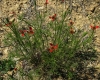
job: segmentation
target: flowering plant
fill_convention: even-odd
[[[24,62],[27,62],[27,65],[26,65],[22,65],[22,68],[18,70],[20,73],[24,73],[20,75],[23,76],[25,75],[29,77],[29,79],[33,80],[33,74],[34,74],[38,75],[39,79],[47,80],[56,78],[61,77],[67,80],[75,78],[75,74],[76,70],[79,65],[79,63],[82,59],[81,60],[79,56],[76,55],[81,55],[95,53],[94,47],[93,46],[94,32],[92,31],[91,30],[95,30],[96,28],[100,28],[91,26],[91,29],[88,31],[80,29],[75,30],[74,23],[72,20],[68,21],[69,23],[68,25],[65,19],[66,19],[67,14],[69,14],[69,11],[65,11],[62,15],[60,21],[57,17],[57,13],[56,13],[52,16],[48,17],[51,21],[44,24],[45,18],[46,16],[44,12],[44,15],[37,13],[35,19],[31,20],[27,20],[25,19],[21,16],[19,16],[19,22],[16,22],[16,24],[13,20],[10,24],[9,22],[10,22],[8,18],[3,22],[10,25],[5,25],[10,28],[12,31],[7,34],[7,38],[4,39],[5,43],[11,46],[13,46],[13,48],[10,53],[9,56],[10,57],[13,59],[14,57],[18,57],[20,61],[24,64]],[[26,25],[24,25],[24,29],[19,25],[23,23]],[[26,69],[27,66],[30,66],[30,68]],[[44,3],[47,4],[48,4],[48,2]],[[45,0],[47,1],[49,0]],[[84,59],[83,60],[84,62]]]

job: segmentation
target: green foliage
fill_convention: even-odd
[[[13,67],[14,69],[16,64],[15,61],[13,61],[9,59],[10,60],[4,60],[0,61],[0,71],[4,73],[5,73],[13,69]]]

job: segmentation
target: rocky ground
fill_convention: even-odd
[[[73,20],[75,24],[74,25],[76,28],[81,27],[87,29],[89,29],[89,26],[94,24],[100,26],[100,17],[98,21],[96,21],[93,19],[89,19],[90,16],[95,17],[100,16],[100,5],[100,0],[64,0],[67,2],[62,3],[62,1],[60,0],[49,0],[49,5],[48,3],[47,9],[50,13],[51,14],[56,13],[56,12],[60,13],[65,10],[68,9],[69,9],[73,12],[72,13],[68,18],[68,19],[72,19]],[[0,0],[0,18],[1,19],[8,17],[12,20],[12,19],[17,18],[17,15],[23,13],[23,12],[26,13],[26,17],[30,18],[31,16],[32,14],[33,16],[34,10],[34,0]],[[5,36],[6,32],[6,30],[10,30],[7,27],[3,26],[2,22],[0,19],[0,55],[0,59],[4,59],[6,58],[8,53],[9,47],[3,45],[2,41]],[[95,42],[96,46],[95,47],[98,53],[99,52],[100,54],[100,30],[99,28],[96,32],[96,37],[97,35]],[[41,12],[46,10],[45,5],[44,7],[45,0],[37,0],[37,7],[36,9]],[[99,68],[98,70],[98,74],[100,74],[100,56],[97,57],[99,57],[97,62],[96,64],[92,63],[88,64],[91,65],[95,65],[95,67]],[[92,79],[95,80],[99,80],[97,79]],[[55,2],[58,1],[57,3]]]

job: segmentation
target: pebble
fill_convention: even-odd
[[[8,47],[7,47],[3,50],[3,54],[2,59],[6,59],[8,55]]]

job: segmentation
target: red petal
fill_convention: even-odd
[[[28,27],[30,28],[28,29],[32,31],[32,27]]]
[[[20,30],[21,35],[24,36],[25,35],[23,30]]]
[[[34,34],[34,32],[32,31],[28,32],[31,34]]]
[[[54,46],[52,45],[54,44],[50,43],[49,42],[50,46]]]
[[[48,0],[46,0],[45,4],[47,5],[48,4]]]
[[[56,18],[56,14],[55,13],[52,17],[52,19],[55,19]]]
[[[20,30],[20,33],[24,33],[23,30]]]
[[[26,31],[30,34],[34,34],[33,29],[32,31],[32,27],[29,27],[29,31]]]
[[[99,28],[99,26],[94,26],[97,28]]]
[[[94,26],[90,26],[92,30],[95,30],[97,28]]]
[[[92,28],[93,28],[93,26],[89,26]]]
[[[71,27],[74,23],[71,19],[70,21],[70,25]]]
[[[22,34],[20,35],[24,36],[26,35]]]
[[[55,15],[48,17],[53,20],[51,21],[54,21],[56,18],[56,14],[53,14]]]
[[[50,53],[54,51],[54,50],[50,48],[49,51]]]
[[[58,49],[58,45],[55,45],[54,48],[55,50]]]

